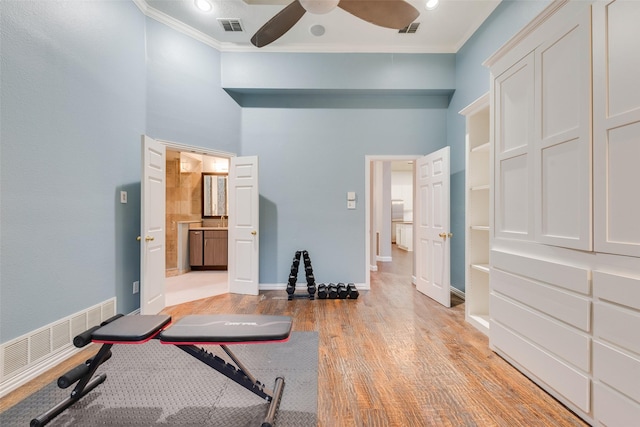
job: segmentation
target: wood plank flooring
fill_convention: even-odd
[[[350,426],[555,426],[586,426],[584,422],[539,388],[489,349],[487,338],[464,321],[464,303],[452,295],[453,308],[445,308],[418,292],[410,282],[412,254],[394,248],[392,263],[379,263],[379,271],[372,274],[371,291],[362,292],[357,300],[286,300],[286,291],[266,291],[256,297],[227,294],[169,307],[165,311],[176,319],[188,314],[241,313],[283,314],[294,317],[294,331],[319,331],[318,427]],[[54,379],[68,368],[86,359],[87,355],[83,354],[43,375],[1,400],[0,410],[5,409]]]

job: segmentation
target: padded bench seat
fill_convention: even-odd
[[[293,322],[289,316],[255,315],[225,314],[223,315],[190,315],[182,318],[160,333],[159,338],[162,343],[175,345],[198,344],[222,344],[263,342],[280,342],[288,340]]]
[[[125,343],[138,344],[143,343],[155,337],[165,326],[171,322],[171,317],[167,315],[135,315],[131,316],[123,316],[101,327],[92,333],[92,341],[98,343]]]

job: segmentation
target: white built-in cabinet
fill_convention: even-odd
[[[490,109],[489,94],[487,93],[459,112],[466,118],[466,179],[465,190],[466,200],[465,267],[465,320],[487,335],[489,331],[489,271],[490,191]]]
[[[491,68],[490,234],[489,335],[491,348],[589,423],[604,426],[633,426],[640,420],[640,107],[640,0],[556,0],[485,63]]]

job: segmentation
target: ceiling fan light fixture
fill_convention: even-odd
[[[425,8],[428,10],[433,10],[438,7],[439,3],[439,0],[427,0],[425,4]]]
[[[325,14],[331,11],[337,7],[339,0],[299,0],[300,3],[305,10],[311,13],[318,14]]]
[[[211,12],[213,9],[213,5],[207,0],[194,0],[194,4],[197,9],[202,12],[207,13]]]

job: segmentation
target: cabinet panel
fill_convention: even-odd
[[[573,328],[568,327],[557,321],[536,311],[532,310],[498,295],[492,293],[491,300],[491,319],[506,324],[515,332],[533,342],[549,352],[579,368],[586,373],[590,368],[590,349],[591,339],[585,334]]]
[[[525,154],[499,161],[496,191],[496,220],[495,227],[497,236],[515,238],[527,238],[532,234],[530,225],[531,221],[529,216],[530,212],[531,198],[529,194],[531,190],[530,181],[530,170],[528,156]]]
[[[640,199],[637,195],[637,184],[640,179],[640,99],[640,28],[637,24],[640,19],[640,1],[600,1],[594,5],[593,58],[594,91],[593,96],[594,120],[594,201],[595,241],[594,246],[596,251],[640,257],[640,227],[637,222],[640,217]]]
[[[496,110],[500,126],[497,130],[496,139],[496,148],[498,156],[515,149],[529,146],[532,142],[534,89],[534,77],[533,56],[529,55],[520,61],[496,79]]]
[[[604,384],[595,381],[594,386],[594,416],[599,425],[604,426],[635,426],[640,418],[640,404],[622,395]]]
[[[587,332],[591,331],[591,301],[587,298],[568,293],[556,288],[519,276],[508,273],[498,269],[492,269],[492,291],[502,294],[562,321],[583,331]]]
[[[515,255],[511,253],[493,250],[491,253],[492,261],[492,266],[513,273],[557,286],[587,295],[591,294],[590,279],[590,269],[583,268],[557,262],[553,262],[526,256]]]
[[[590,380],[587,374],[582,373],[566,364],[534,344],[506,328],[500,323],[492,320],[490,328],[492,346],[497,349],[509,359],[525,366],[524,374],[531,374],[551,387],[579,409],[587,413],[591,410],[590,386]]]
[[[640,402],[640,359],[604,343],[598,341],[594,341],[594,377],[612,388],[629,397],[636,402]]]
[[[553,35],[535,51],[536,79],[536,137],[534,154],[534,170],[536,218],[536,240],[546,244],[590,251],[592,246],[591,173],[591,94],[590,11],[587,9],[577,15],[565,20]]]
[[[189,232],[189,257],[191,266],[203,266],[203,231],[193,231],[193,230]]]
[[[227,231],[219,230],[208,230],[204,232],[204,266],[212,266],[219,267],[226,266],[228,262],[228,248]]]
[[[540,211],[540,241],[566,247],[588,249],[590,245],[588,237],[591,219],[590,208],[584,206],[590,181],[588,167],[585,163],[584,148],[584,142],[576,138],[562,143],[545,148],[541,152],[540,200],[537,205]],[[587,192],[583,187],[587,186]]]
[[[612,116],[640,109],[640,84],[638,80],[640,73],[640,52],[637,47],[640,39],[640,6],[637,1],[630,1],[616,0],[606,5],[606,58],[605,64],[608,77],[606,81],[608,111],[606,116]]]

